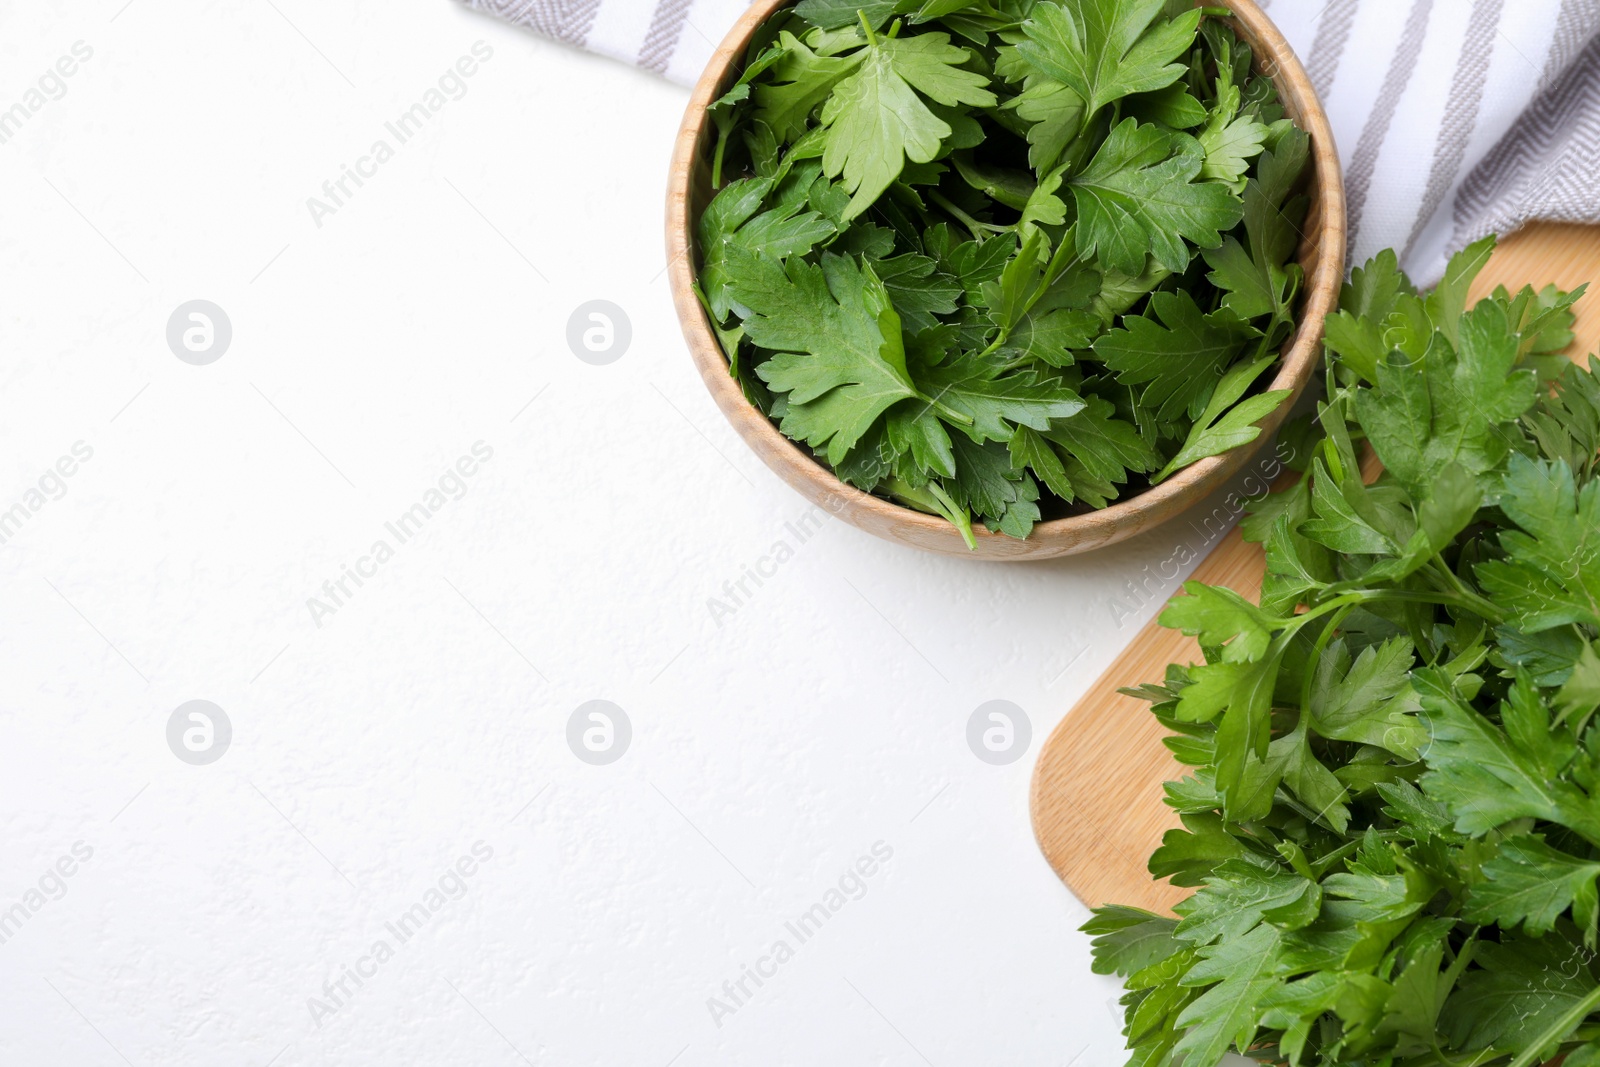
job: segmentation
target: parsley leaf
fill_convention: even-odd
[[[1579,492],[1570,468],[1559,462],[1539,462],[1518,454],[1511,457],[1500,495],[1500,507],[1518,527],[1501,533],[1500,543],[1508,558],[1487,561],[1479,566],[1478,575],[1488,593],[1507,610],[1523,633],[1535,633],[1572,622],[1600,628],[1600,482],[1590,481]]]
[[[1561,916],[1571,910],[1590,950],[1596,946],[1596,919],[1600,909],[1600,898],[1596,884],[1600,877],[1600,861],[1585,861],[1556,850],[1536,835],[1518,835],[1501,842],[1494,857],[1482,865],[1484,881],[1472,887],[1467,898],[1468,917],[1477,922],[1496,924],[1507,930],[1523,925],[1529,935],[1540,936],[1553,930]]]
[[[788,410],[783,419],[784,432],[817,448],[827,444],[829,460],[837,462],[895,402],[919,396],[906,368],[899,321],[886,290],[868,266],[859,266],[850,258],[825,253],[818,267],[792,258],[785,271],[791,288],[781,290],[783,301],[754,299],[748,290],[739,291],[751,314],[743,321],[751,340],[778,353],[757,368],[757,374],[770,388],[788,394]]]
[[[1199,416],[1223,372],[1250,338],[1252,331],[1239,316],[1226,308],[1204,315],[1189,293],[1153,293],[1145,316],[1124,316],[1120,329],[1109,330],[1094,342],[1094,352],[1125,385],[1143,385],[1139,400],[1161,420],[1171,421],[1187,410],[1191,418]]]
[[[1206,125],[1196,136],[1205,155],[1200,174],[1203,179],[1221,181],[1237,192],[1243,192],[1250,160],[1260,153],[1268,133],[1267,127],[1248,114],[1239,114],[1240,94],[1237,86],[1224,84],[1218,94],[1218,101]]]
[[[812,113],[828,96],[837,84],[860,64],[863,54],[858,52],[848,56],[830,56],[817,53],[787,30],[778,35],[781,51],[772,65],[770,76],[755,86],[753,97],[756,103],[755,120],[767,126],[776,137],[790,141],[801,136]],[[849,21],[855,21],[853,11]]]
[[[1200,12],[1192,9],[1170,20],[1155,21],[1165,6],[1164,0],[1086,0],[1074,5],[1039,4],[1023,29],[1029,39],[1017,47],[1018,54],[1037,70],[1070,88],[1084,101],[1090,114],[1125,95],[1155,90],[1170,85],[1185,73],[1185,67],[1175,61],[1189,49],[1200,21]]]
[[[718,193],[699,220],[698,235],[704,259],[699,279],[718,321],[725,320],[732,306],[730,288],[741,264],[753,255],[781,259],[805,253],[836,231],[833,223],[814,211],[800,211],[806,201],[794,197],[756,215],[758,208],[774,186],[772,179],[752,178],[730,183]]]
[[[923,96],[943,104],[995,105],[997,100],[981,74],[959,68],[968,58],[967,50],[949,44],[948,34],[926,33],[903,39],[884,37],[870,40],[856,72],[838,83],[822,108],[820,123],[830,134],[823,157],[823,170],[831,177],[843,176],[846,190],[854,194],[845,215],[846,221],[860,214],[878,198],[899,175],[906,162],[925,163],[933,159],[953,129],[927,107]]]
[[[1221,232],[1241,221],[1243,202],[1223,184],[1197,181],[1204,155],[1192,139],[1181,140],[1153,125],[1140,125],[1130,117],[1116,126],[1085,169],[1067,180],[1078,209],[1077,244],[1079,256],[1098,255],[1108,268],[1137,273],[1148,255],[1167,270],[1182,271],[1192,255],[1185,241],[1207,249],[1222,244]]]
[[[1158,483],[1177,470],[1200,459],[1216,455],[1257,438],[1262,430],[1256,423],[1278,408],[1289,394],[1290,390],[1271,390],[1240,400],[1253,381],[1272,364],[1273,358],[1267,357],[1250,364],[1237,365],[1228,371],[1214,389],[1206,406],[1197,418],[1181,448],[1152,479]]]
[[[1049,430],[1054,419],[1065,419],[1080,413],[1087,402],[1057,379],[1032,371],[1001,373],[998,365],[982,361],[975,356],[964,356],[958,359],[928,368],[921,375],[924,385],[942,406],[967,417],[966,428],[976,439],[1003,442],[1011,439],[1014,426],[1027,426],[1037,430]]]

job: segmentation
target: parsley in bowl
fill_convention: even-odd
[[[863,4],[805,0],[792,8],[771,0],[751,8],[702,77],[681,131],[667,211],[671,273],[686,336],[719,405],[763,458],[802,492],[875,533],[926,548],[1012,559],[1060,555],[1116,541],[1175,515],[1244,464],[1315,369],[1322,324],[1343,274],[1343,195],[1325,119],[1290,49],[1253,3],[1206,9],[1153,0],[936,0]]]

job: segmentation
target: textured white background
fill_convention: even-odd
[[[94,55],[0,152],[0,510],[12,506],[80,439],[94,455],[0,550],[0,911],[13,906],[80,840],[94,855],[0,947],[0,1063],[10,1066],[324,1065],[1095,1064],[1120,1063],[1113,981],[1090,974],[1083,911],[1040,859],[1026,819],[1026,781],[1043,737],[1156,606],[1123,585],[1200,538],[1188,528],[1055,565],[999,566],[917,555],[831,521],[719,628],[705,602],[779,540],[807,506],[747,453],[708,400],[683,349],[662,270],[661,203],[670,145],[687,93],[652,76],[543,42],[442,2],[52,0],[0,11],[0,109],[10,105],[80,39]],[[880,839],[894,857],[742,1010],[715,1025],[706,1004]],[[428,526],[319,628],[306,605],[479,439],[494,455]],[[494,850],[467,889],[319,1026],[307,1005],[480,839]],[[480,39],[494,57],[320,229],[305,206]],[[610,767],[580,763],[564,741],[567,716],[593,697],[616,701],[633,721],[633,747]],[[233,346],[209,367],[179,362],[164,341],[167,316],[194,297],[216,301],[232,318]],[[164,739],[171,710],[195,697],[217,702],[233,720],[233,746],[209,767],[180,763]],[[996,697],[1016,701],[1034,724],[1027,756],[1004,768],[978,761],[964,739],[972,709]],[[598,297],[627,310],[634,342],[612,366],[580,363],[564,342],[571,310]]]

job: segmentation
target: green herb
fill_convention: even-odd
[[[1163,613],[1163,623],[1199,637],[1205,663],[1170,667],[1163,683],[1129,691],[1150,700],[1189,776],[1166,787],[1185,828],[1169,832],[1149,862],[1152,875],[1198,889],[1169,919],[1126,907],[1100,908],[1090,923],[1097,972],[1123,974],[1130,1063],[1146,1067],[1215,1067],[1230,1049],[1263,1062],[1335,1067],[1529,1067],[1565,1054],[1567,1067],[1600,1064],[1600,478],[1600,363],[1566,364],[1573,293],[1502,290],[1468,310],[1465,293],[1494,245],[1492,237],[1460,253],[1435,291],[1419,295],[1386,252],[1353,273],[1328,332],[1328,387],[1304,479],[1267,499],[1245,522],[1246,535],[1265,544],[1268,574],[1259,603],[1194,582]],[[1365,440],[1384,465],[1376,482],[1363,482],[1356,448]]]
[[[1104,506],[1199,460],[1253,440],[1286,392],[1262,390],[1293,326],[1302,273],[1291,260],[1307,202],[1292,192],[1307,160],[1308,138],[1285,118],[1270,81],[1254,72],[1250,52],[1210,10],[1158,0],[805,0],[759,29],[738,82],[713,105],[712,199],[697,221],[700,295],[746,397],[850,484],[948,519],[973,543],[972,522],[1021,538],[1041,519]]]

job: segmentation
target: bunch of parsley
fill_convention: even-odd
[[[1200,638],[1205,663],[1170,667],[1164,683],[1131,691],[1150,700],[1189,776],[1165,788],[1185,827],[1168,833],[1148,864],[1152,875],[1197,890],[1170,919],[1127,907],[1103,907],[1090,922],[1097,971],[1127,975],[1126,1030],[1133,1064],[1214,1067],[1229,1048],[1267,1062],[1330,1067],[1529,1067],[1565,1053],[1565,1067],[1600,1065],[1600,963],[1596,962],[1600,851],[1600,361],[1581,368],[1566,361],[1572,293],[1501,290],[1467,311],[1464,293],[1492,248],[1492,238],[1459,254],[1435,291],[1419,296],[1386,252],[1355,272],[1328,331],[1328,390],[1304,477],[1247,518],[1246,535],[1265,544],[1268,576],[1258,604],[1225,589],[1190,583],[1161,620]],[[1357,448],[1364,439],[1384,466],[1375,482],[1362,479]]]
[[[973,545],[971,521],[1023,538],[1041,518],[1099,506],[1258,436],[1257,422],[1283,400],[1284,391],[1251,392],[1292,330],[1302,272],[1290,261],[1307,203],[1294,189],[1306,161],[1309,139],[1286,118],[1270,81],[1253,70],[1251,52],[1211,10],[1179,0],[803,0],[760,28],[739,81],[709,109],[717,131],[710,182],[716,193],[697,220],[700,296],[745,396],[850,484],[950,520]]]

